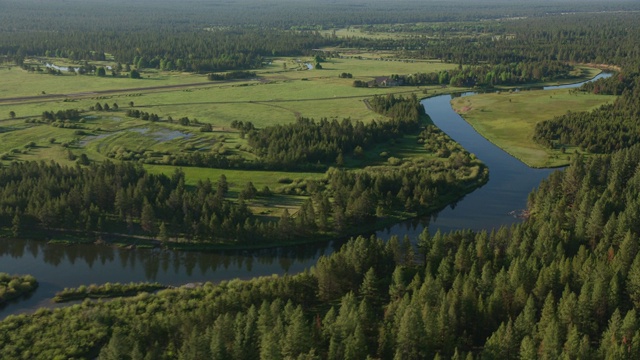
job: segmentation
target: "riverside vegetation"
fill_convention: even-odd
[[[356,171],[343,171],[344,162],[343,151],[353,149],[353,158],[364,158],[366,150],[392,142],[404,135],[418,132],[425,115],[416,97],[373,97],[372,106],[389,117],[387,121],[365,125],[361,122],[353,124],[348,120],[316,123],[310,120],[300,119],[296,123],[250,132],[249,140],[259,157],[252,162],[211,154],[205,157],[196,152],[186,157],[184,161],[224,168],[244,168],[309,170],[333,164],[338,167],[329,170],[325,179],[294,183],[283,192],[306,196],[294,218],[286,208],[276,220],[254,215],[249,207],[253,199],[273,196],[268,186],[259,190],[248,181],[233,202],[226,198],[230,188],[223,174],[214,185],[210,180],[199,181],[193,192],[186,189],[184,174],[178,170],[170,176],[149,174],[141,167],[126,162],[93,164],[87,167],[66,167],[44,163],[14,163],[0,170],[4,222],[11,224],[11,236],[38,236],[39,230],[58,232],[79,231],[105,238],[144,235],[160,239],[165,245],[186,238],[199,243],[262,246],[291,241],[321,234],[337,236],[353,233],[361,222],[389,218],[402,218],[442,207],[486,180],[487,172],[480,162],[431,125],[426,126],[413,140],[420,144],[422,154],[434,154],[410,159],[389,158],[386,163]],[[73,118],[66,118],[67,124],[75,124]]]
[[[87,298],[97,299],[130,296],[136,295],[140,293],[145,293],[167,288],[167,286],[157,283],[131,283],[127,284],[113,283],[107,283],[98,286],[94,284],[87,286],[81,286],[77,288],[66,288],[59,292],[54,296],[53,301],[58,303],[84,299]]]
[[[6,273],[0,273],[0,306],[11,300],[15,299],[32,292],[38,287],[38,283],[34,277],[30,275],[25,275],[21,276],[17,275],[12,276]]]

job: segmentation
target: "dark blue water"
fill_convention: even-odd
[[[553,169],[532,169],[493,144],[480,135],[459,115],[450,106],[451,95],[443,95],[427,99],[422,102],[435,125],[441,129],[468,151],[474,154],[489,167],[489,182],[482,187],[467,195],[457,203],[444,209],[430,218],[421,219],[417,221],[401,223],[383,231],[378,232],[378,236],[387,237],[392,234],[404,234],[415,235],[421,233],[424,226],[428,225],[432,233],[439,229],[444,232],[464,228],[475,229],[489,229],[513,223],[521,220],[512,214],[526,207],[527,195],[538,186],[541,180],[549,176]]]

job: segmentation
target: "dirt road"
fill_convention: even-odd
[[[131,88],[106,90],[82,92],[80,93],[58,94],[45,94],[34,96],[28,96],[8,98],[0,98],[0,104],[5,103],[25,103],[34,102],[53,101],[66,98],[83,98],[122,93],[163,90],[172,90],[186,88],[210,86],[220,84],[220,82],[202,82],[198,83],[194,83],[175,85],[171,85]]]

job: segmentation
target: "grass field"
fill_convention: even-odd
[[[56,86],[55,91],[47,89],[47,94],[64,94],[89,93],[65,99],[0,102],[0,119],[7,119],[10,111],[14,111],[19,118],[38,117],[44,111],[78,108],[87,109],[97,103],[116,103],[124,110],[132,100],[136,108],[156,113],[162,117],[171,116],[175,118],[186,116],[221,127],[228,127],[232,121],[251,121],[258,127],[294,121],[297,116],[339,118],[368,121],[379,116],[368,110],[362,100],[376,94],[414,92],[421,93],[425,88],[396,87],[392,88],[356,88],[352,86],[354,80],[368,81],[378,76],[436,71],[453,68],[452,64],[427,61],[389,61],[373,60],[375,54],[365,54],[373,59],[342,58],[330,59],[323,63],[323,70],[298,70],[298,65],[312,59],[282,58],[274,59],[271,63],[258,71],[259,80],[231,82],[208,82],[205,76],[169,72],[161,73],[154,72],[151,79],[134,80],[123,78],[66,75],[57,76],[27,72],[16,67],[0,69],[0,76],[8,80],[0,85],[0,98],[23,96],[38,96],[45,87]],[[197,83],[201,85],[188,88],[139,91],[127,91],[127,89],[140,87],[181,85],[187,83]],[[104,95],[90,93],[94,91],[111,90],[119,89],[123,92]],[[353,78],[344,80],[337,76],[344,72],[353,74]],[[431,93],[451,90],[431,87]],[[384,53],[378,53],[375,58],[382,57]]]
[[[442,22],[437,23],[416,23],[404,28],[402,24],[378,24],[370,28],[358,26],[351,26],[347,28],[343,28],[326,30],[320,32],[326,36],[335,36],[339,38],[362,38],[380,40],[394,40],[418,36],[423,37],[427,36],[432,38],[443,39],[445,36],[449,38],[492,36],[492,34],[485,32],[478,28],[478,23]],[[438,31],[440,29],[446,29],[446,33]]]
[[[537,123],[571,111],[587,111],[613,101],[616,97],[610,96],[576,93],[572,93],[567,89],[545,90],[538,90],[481,94],[469,97],[455,98],[452,102],[453,109],[460,114],[481,134],[495,144],[532,167],[552,167],[566,165],[568,161],[567,156],[562,154],[559,150],[551,150],[543,147],[533,141],[534,128]],[[569,148],[566,153],[571,153],[577,149]]]
[[[202,82],[207,82],[207,78],[201,75],[175,72],[162,72],[150,71],[142,73],[143,79],[132,79],[125,77],[115,77],[109,76],[101,77],[89,75],[75,75],[68,73],[61,75],[52,75],[44,73],[30,73],[16,66],[10,67],[0,67],[0,77],[2,81],[0,88],[0,98],[42,95],[43,90],[46,94],[70,94],[104,90],[140,87],[149,87],[163,85],[177,85]]]

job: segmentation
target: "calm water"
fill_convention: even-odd
[[[334,242],[328,243],[251,251],[193,252],[166,251],[155,249],[119,249],[106,246],[84,245],[75,245],[65,246],[36,241],[14,240],[0,240],[0,272],[27,274],[33,274],[39,282],[40,286],[28,299],[12,302],[0,310],[0,319],[12,314],[31,311],[44,306],[51,306],[50,300],[56,292],[66,287],[76,287],[83,284],[101,284],[107,282],[130,282],[155,281],[170,285],[181,285],[192,282],[219,281],[237,278],[246,279],[274,274],[299,273],[312,266],[321,255],[332,253],[339,244]]]
[[[340,246],[339,242],[252,251],[236,251],[200,253],[137,249],[131,250],[89,245],[55,245],[32,241],[0,239],[0,272],[35,275],[41,285],[29,298],[10,303],[0,310],[0,319],[12,314],[32,311],[43,306],[52,306],[50,300],[56,292],[64,288],[94,283],[155,281],[170,285],[209,281],[214,282],[236,278],[244,279],[275,274],[298,273],[312,266],[320,256],[330,254]],[[431,233],[439,229],[446,231],[465,228],[478,229],[488,229],[520,221],[509,212],[525,209],[527,196],[536,186],[554,170],[530,168],[484,139],[450,107],[451,95],[445,95],[423,100],[423,105],[435,124],[465,148],[487,164],[490,170],[490,179],[487,184],[432,217],[408,221],[376,233],[383,239],[393,234],[417,236],[427,224]]]
[[[424,100],[423,105],[435,124],[467,150],[474,154],[489,167],[489,182],[482,187],[467,195],[457,203],[444,209],[430,218],[420,219],[398,224],[386,230],[378,232],[378,236],[386,237],[392,234],[403,234],[416,235],[422,232],[424,226],[428,225],[431,232],[437,230],[448,231],[462,228],[479,229],[489,229],[521,220],[509,213],[524,209],[526,205],[527,195],[545,178],[556,169],[532,169],[517,159],[500,149],[478,134],[464,119],[454,112],[450,105],[451,95],[443,95]]]

